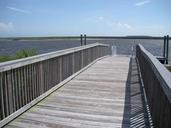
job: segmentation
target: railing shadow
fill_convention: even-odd
[[[125,102],[123,118],[122,124],[122,128],[128,128],[126,127],[135,128],[141,127],[142,128],[146,128],[150,127],[149,122],[148,115],[146,109],[145,102],[143,94],[143,92],[139,76],[138,69],[135,58],[132,57],[130,62],[129,71],[126,84],[125,97]]]

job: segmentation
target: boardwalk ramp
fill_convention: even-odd
[[[5,126],[5,128],[57,128],[106,128],[125,127],[123,128],[132,127],[149,127],[148,115],[145,108],[144,100],[138,72],[136,62],[134,58],[127,56],[114,56],[110,57],[107,57],[98,61],[57,90],[27,111]]]

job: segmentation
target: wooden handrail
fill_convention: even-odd
[[[66,49],[53,52],[51,52],[47,53],[34,56],[21,59],[9,61],[1,63],[0,64],[0,72],[5,71],[11,69],[12,69],[23,66],[38,62],[42,61],[56,57],[68,54],[75,52],[77,52],[85,49],[92,48],[98,46],[102,46],[109,47],[109,45],[107,44],[95,43],[93,44],[82,46]]]
[[[152,116],[153,124],[154,122],[154,127],[159,127],[170,128],[171,126],[171,120],[170,122],[171,116],[171,73],[167,70],[165,66],[160,63],[156,58],[155,56],[154,56],[149,52],[141,45],[139,43],[136,48],[136,56],[139,63],[141,74],[143,80],[144,86],[146,92],[147,98],[149,105],[150,111]]]
[[[97,59],[104,56],[110,54],[110,49],[109,45],[101,44],[97,43],[94,44],[78,47],[68,49],[49,53],[13,61],[1,63],[0,66],[0,121],[0,127],[7,123],[9,120],[7,117],[14,114],[14,115],[10,120],[14,118],[14,117],[19,114],[15,114],[15,113],[21,109],[26,105],[30,103],[32,105],[41,99],[43,94],[47,95],[45,93],[53,88],[63,81],[70,77],[91,63]],[[21,114],[24,109],[19,112]],[[24,108],[30,108],[28,106]]]

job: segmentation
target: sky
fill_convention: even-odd
[[[168,34],[171,34],[171,0],[0,0],[0,37],[40,36],[78,36],[81,34],[85,34],[93,36],[115,36],[138,35],[161,36]]]

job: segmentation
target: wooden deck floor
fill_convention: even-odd
[[[89,68],[77,76],[69,82],[46,98],[35,106],[4,127],[29,128],[89,128],[103,128],[126,127],[148,127],[148,117],[146,112],[144,108],[144,103],[140,87],[138,73],[136,64],[133,58],[130,64],[130,57],[118,56],[114,56],[103,59],[97,62]]]

